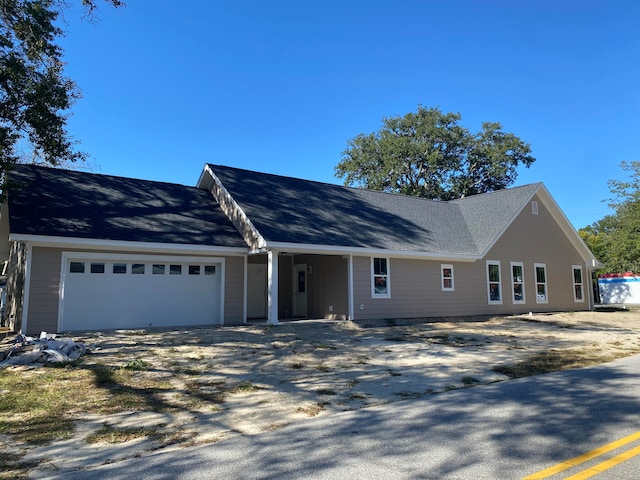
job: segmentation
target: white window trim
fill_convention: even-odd
[[[501,266],[500,261],[486,260],[486,269],[487,291],[487,295],[488,303],[494,305],[499,305],[503,303],[502,288],[502,277]],[[498,290],[499,300],[491,300],[491,292],[490,283],[496,283],[494,282],[490,282],[489,271],[489,265],[497,265],[499,274],[498,286]]]
[[[441,264],[440,268],[441,278],[441,287],[442,291],[455,291],[454,273],[454,269],[453,264]],[[444,269],[449,269],[451,273],[451,277],[444,277]],[[446,288],[445,284],[445,279],[451,279],[451,286]]]
[[[585,285],[584,273],[581,265],[572,265],[571,271],[574,301],[577,303],[584,303],[585,299],[585,290],[584,283]],[[581,285],[582,294],[582,298],[578,299],[576,295],[576,286]],[[578,283],[575,282],[575,270],[579,270],[582,282]]]
[[[545,304],[549,303],[548,275],[546,264],[542,263],[534,263],[534,283],[535,287],[536,303],[541,304]],[[538,282],[537,275],[537,268],[543,268],[545,273],[545,283]],[[538,295],[538,284],[544,284],[545,288],[545,299],[541,300]]]
[[[524,262],[516,262],[512,261],[510,264],[511,286],[512,300],[513,304],[526,304],[525,287]],[[516,300],[515,296],[514,285],[516,283],[522,284],[522,300]],[[518,281],[514,278],[513,271],[513,266],[520,266],[522,273],[522,278]]]
[[[391,298],[390,271],[390,262],[388,257],[377,257],[371,257],[371,264],[370,262],[371,270],[371,294],[372,298]],[[375,275],[376,277],[374,266],[376,258],[385,260],[387,268],[386,277],[386,282],[387,292],[383,294],[376,293],[375,288]]]

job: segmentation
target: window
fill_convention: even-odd
[[[518,304],[525,303],[524,282],[523,263],[519,262],[511,262],[511,271],[512,293],[512,299],[514,304]]]
[[[182,265],[172,264],[170,267],[169,271],[170,275],[180,275],[182,272]]]
[[[112,269],[113,274],[126,274],[127,270],[127,264],[125,263],[114,263]]]
[[[164,274],[165,272],[165,265],[163,264],[153,264],[152,271],[153,274]]]
[[[574,298],[575,302],[584,302],[583,278],[582,271],[582,266],[572,266],[573,276],[573,280]]]
[[[547,287],[546,264],[534,264],[536,285],[536,303],[548,303],[547,291]]]
[[[441,264],[441,285],[443,291],[454,291],[454,286],[453,265],[447,264]]]
[[[90,270],[91,273],[105,273],[105,264],[103,263],[91,263]]]
[[[488,302],[491,304],[502,304],[501,288],[500,261],[487,261],[487,271],[488,293]]]
[[[215,275],[216,271],[216,269],[215,265],[206,265],[204,268],[204,274],[207,275]]]
[[[200,265],[189,265],[188,270],[189,275],[200,275],[201,268]]]
[[[538,215],[539,212],[538,203],[537,201],[532,201],[531,204],[532,210],[532,214],[534,215]]]
[[[133,265],[132,263],[132,274],[144,274],[145,272],[145,264],[138,263],[134,263]]]
[[[70,273],[84,273],[85,271],[85,266],[84,262],[70,262],[70,270],[69,268]]]
[[[372,258],[372,297],[385,298],[390,298],[390,292],[388,262],[388,258]]]

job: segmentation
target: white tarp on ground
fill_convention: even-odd
[[[626,274],[615,274],[601,275],[598,279],[598,286],[602,304],[640,304],[640,276],[636,274],[628,273]]]
[[[18,365],[26,365],[41,366],[50,363],[57,363],[68,362],[76,360],[93,348],[68,338],[57,339],[43,332],[39,338],[28,337],[24,335],[18,335],[12,345],[5,351],[0,353],[0,368]]]

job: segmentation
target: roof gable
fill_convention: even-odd
[[[28,165],[18,165],[10,174],[10,180],[20,185],[8,195],[11,234],[159,243],[236,247],[246,247],[235,228],[221,211],[209,192],[195,188],[181,185]]]

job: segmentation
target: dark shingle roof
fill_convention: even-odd
[[[262,236],[269,242],[275,242],[369,248],[445,254],[478,255],[514,216],[517,209],[522,207],[522,201],[519,205],[515,201],[523,195],[503,194],[506,190],[487,195],[478,201],[472,197],[454,202],[440,202],[419,198],[367,190],[255,172],[217,165],[208,165],[249,218]],[[538,187],[533,184],[527,192]]]
[[[451,201],[450,203],[459,207],[463,218],[480,252],[485,251],[496,238],[506,228],[541,185],[537,183],[488,193],[475,195]]]
[[[245,243],[209,192],[192,187],[173,184],[19,164],[10,174],[10,180],[19,183],[21,187],[9,193],[10,230],[15,234],[55,236],[125,241],[234,247],[246,247]]]

